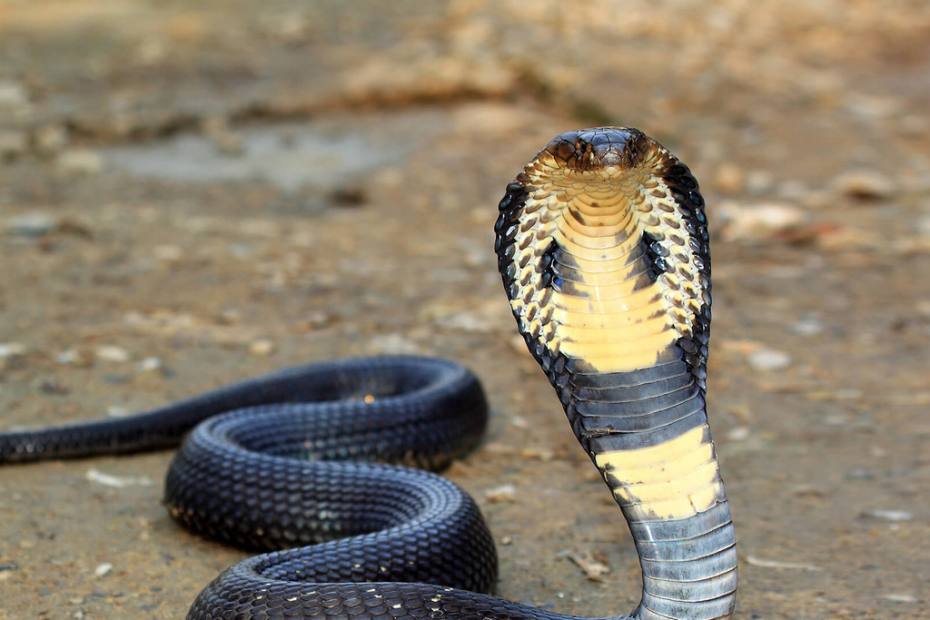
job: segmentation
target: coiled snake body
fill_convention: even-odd
[[[248,549],[267,551],[225,570],[196,598],[187,618],[299,618],[499,620],[564,620],[566,616],[489,596],[497,575],[495,545],[473,500],[457,486],[433,474],[395,463],[438,469],[478,443],[487,419],[486,399],[475,376],[455,363],[430,358],[395,357],[353,360],[289,369],[129,418],[0,434],[0,463],[160,448],[176,444],[193,426],[167,473],[165,499],[172,517],[198,533]],[[495,227],[499,269],[521,334],[558,394],[575,435],[605,479],[629,524],[642,565],[643,601],[630,617],[644,619],[704,619],[729,617],[734,607],[737,578],[733,528],[709,430],[704,399],[710,316],[710,261],[703,201],[690,171],[658,143],[633,128],[599,128],[561,134],[548,144],[508,186]]]

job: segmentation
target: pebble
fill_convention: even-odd
[[[506,484],[486,490],[484,495],[488,502],[493,503],[512,502],[515,498],[516,488],[511,484]]]
[[[795,229],[807,221],[808,217],[805,211],[798,207],[784,203],[761,203],[748,205],[727,201],[720,204],[718,211],[721,221],[721,238],[726,241],[760,241],[775,238],[781,233]]]
[[[479,333],[487,333],[495,330],[495,324],[487,317],[476,313],[462,312],[438,319],[436,323],[444,327],[470,332]]]
[[[748,364],[754,369],[765,371],[779,370],[784,369],[790,366],[792,360],[789,354],[782,351],[771,349],[763,348],[750,352],[747,357]]]
[[[873,509],[864,512],[863,515],[867,517],[892,522],[900,522],[909,521],[913,519],[912,513],[902,510]]]
[[[145,357],[139,364],[139,369],[144,372],[149,372],[156,371],[162,369],[163,365],[161,360],[157,357]]]
[[[103,165],[103,161],[99,154],[93,151],[85,149],[74,149],[61,152],[58,157],[56,163],[59,170],[67,174],[82,175],[90,175],[99,173],[102,169]]]
[[[183,251],[181,247],[174,245],[158,245],[153,250],[154,257],[160,261],[167,262],[178,262],[183,256]]]
[[[87,480],[101,485],[113,488],[123,488],[131,486],[151,486],[154,484],[152,480],[144,476],[118,476],[102,472],[94,468],[92,468],[86,471],[85,477]]]
[[[878,200],[890,198],[895,192],[895,185],[888,177],[876,171],[863,169],[864,170],[853,170],[842,173],[834,179],[832,186],[835,191],[851,198],[862,200]]]
[[[80,367],[88,367],[93,365],[93,356],[84,350],[71,348],[61,352],[57,357],[58,363],[64,365],[72,365]]]
[[[267,356],[272,354],[275,350],[275,345],[270,339],[256,339],[249,344],[249,352],[254,355],[259,356]]]
[[[0,108],[15,108],[28,105],[28,95],[23,85],[17,82],[8,80],[0,80]]]
[[[914,603],[918,602],[918,598],[910,594],[902,593],[892,593],[881,596],[881,599],[891,602],[898,603]]]
[[[94,573],[97,578],[102,577],[108,574],[112,571],[113,567],[111,563],[106,562],[100,564],[95,568]]]
[[[746,562],[750,565],[765,568],[814,571],[821,571],[819,567],[810,564],[763,559],[749,554],[746,558]]]
[[[48,234],[53,231],[58,227],[59,223],[58,219],[46,213],[40,212],[33,212],[9,218],[6,228],[8,233],[13,236],[28,238],[37,238]]]
[[[106,411],[107,416],[113,418],[117,418],[124,417],[129,415],[130,411],[124,407],[115,405],[113,406],[109,406]]]
[[[729,440],[734,441],[744,441],[749,437],[750,433],[750,429],[745,426],[738,426],[731,429],[726,435]]]
[[[745,183],[745,176],[740,168],[736,165],[732,163],[723,163],[717,170],[714,179],[714,184],[720,192],[733,194],[738,193],[743,190]]]
[[[363,187],[354,185],[348,185],[336,189],[331,192],[328,197],[330,202],[333,206],[349,208],[364,206],[369,200],[366,192]]]
[[[370,341],[369,348],[372,353],[391,354],[415,354],[421,352],[420,347],[413,341],[398,333],[393,333],[389,334],[384,334],[373,337]]]
[[[0,343],[0,359],[12,358],[24,354],[27,350],[24,344],[13,342],[6,343]]]
[[[804,336],[813,336],[819,334],[823,331],[823,325],[821,321],[815,317],[804,317],[792,325],[791,328],[796,334]]]
[[[129,353],[124,349],[120,347],[112,345],[100,345],[95,350],[95,355],[97,359],[104,361],[118,363],[123,363],[129,361],[130,357]]]

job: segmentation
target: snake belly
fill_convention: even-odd
[[[162,448],[177,444],[192,426],[166,477],[165,502],[173,519],[202,535],[260,553],[227,569],[198,595],[187,616],[191,620],[282,618],[369,620],[440,618],[451,620],[568,620],[569,616],[490,596],[498,573],[494,543],[475,502],[455,484],[420,468],[439,469],[477,444],[487,422],[486,399],[475,375],[454,363],[431,358],[393,357],[326,363],[291,369],[235,385],[136,416],[0,435],[0,463]],[[688,169],[658,143],[633,128],[597,128],[558,135],[523,168],[500,202],[495,245],[500,271],[520,333],[557,392],[574,433],[611,490],[633,534],[643,573],[642,603],[626,618],[695,620],[728,617],[733,611],[737,578],[733,527],[708,425],[704,400],[710,316],[710,263],[703,201]]]

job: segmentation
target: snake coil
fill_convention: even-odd
[[[173,518],[199,534],[262,553],[230,567],[199,594],[188,614],[189,619],[237,618],[517,620],[568,620],[565,615],[489,596],[498,572],[493,541],[474,501],[456,485],[431,473],[399,464],[438,469],[478,444],[488,418],[485,397],[476,376],[455,363],[431,358],[387,357],[319,364],[281,371],[131,417],[0,434],[0,463],[164,448],[179,443],[192,427],[166,476],[165,501]],[[704,620],[732,615],[737,581],[734,531],[707,421],[705,398],[710,315],[710,260],[703,200],[688,168],[655,141],[635,129],[608,127],[564,133],[552,140],[507,187],[495,227],[498,265],[520,333],[555,389],[575,435],[604,478],[629,524],[644,574],[642,602],[629,618]]]

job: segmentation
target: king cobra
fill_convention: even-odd
[[[486,398],[474,374],[449,361],[418,357],[384,357],[318,364],[285,370],[130,417],[0,434],[0,463],[159,449],[184,441],[167,474],[164,500],[172,517],[198,534],[262,553],[230,567],[202,591],[187,614],[189,619],[242,618],[517,620],[565,620],[568,616],[490,596],[498,574],[494,543],[475,502],[456,485],[424,469],[439,469],[478,444],[487,420]],[[629,525],[640,560],[643,585],[641,603],[627,619],[696,619],[729,618],[734,608],[738,574],[734,531],[707,420],[705,400],[711,297],[709,242],[703,200],[691,171],[659,143],[634,128],[605,127],[562,133],[537,154],[507,187],[495,226],[499,270],[520,332],[557,393],[574,434],[606,482]]]

